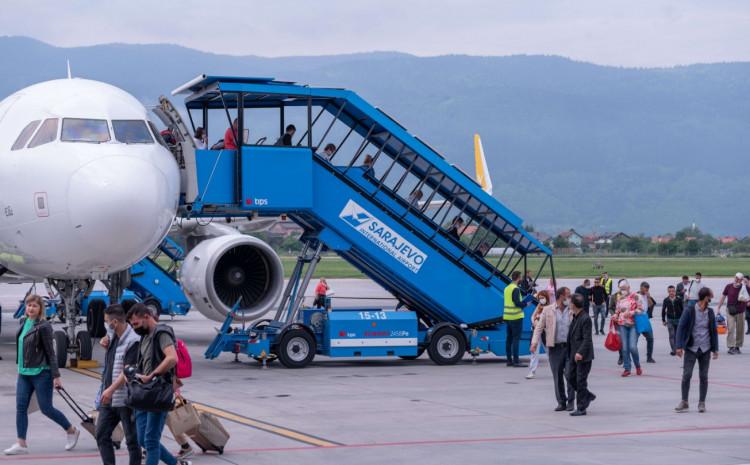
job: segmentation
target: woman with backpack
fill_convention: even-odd
[[[16,416],[17,442],[4,451],[4,455],[15,455],[28,454],[28,446],[26,440],[28,425],[28,409],[32,395],[36,395],[41,412],[67,432],[65,450],[70,451],[76,446],[81,431],[72,425],[63,413],[53,407],[53,388],[60,389],[62,384],[53,347],[53,327],[43,318],[44,302],[40,296],[32,294],[25,298],[25,317],[20,319],[20,327],[16,335],[18,372],[16,391]]]

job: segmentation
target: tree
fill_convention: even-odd
[[[561,249],[570,248],[570,244],[567,238],[560,236],[556,236],[558,237],[555,237],[552,244],[555,249]]]

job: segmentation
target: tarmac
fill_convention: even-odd
[[[474,364],[469,357],[455,366],[435,366],[426,355],[415,361],[392,359],[330,359],[319,355],[308,369],[291,370],[274,363],[265,369],[246,357],[235,363],[230,353],[210,362],[202,357],[218,326],[196,313],[171,321],[177,335],[188,343],[193,362],[193,373],[182,393],[203,409],[217,414],[232,436],[223,455],[196,453],[193,464],[414,464],[451,465],[459,463],[566,464],[750,464],[750,401],[750,348],[742,355],[726,355],[725,337],[720,336],[721,356],[711,363],[707,413],[697,413],[697,367],[694,374],[689,413],[677,414],[673,410],[680,398],[681,360],[670,356],[666,329],[660,323],[660,308],[655,309],[655,364],[643,363],[644,375],[621,378],[616,355],[603,347],[604,336],[595,336],[595,358],[589,385],[598,396],[585,417],[571,417],[565,412],[556,412],[551,373],[544,355],[535,379],[525,380],[527,369],[506,367],[503,358],[483,355]],[[31,415],[28,439],[31,455],[16,457],[0,456],[0,464],[101,464],[94,439],[83,431],[79,444],[72,452],[64,452],[65,433],[37,412]],[[6,419],[0,430],[0,449],[10,446],[15,438],[15,368],[12,313],[28,286],[0,284],[0,302],[4,309],[0,346],[0,418]],[[368,280],[328,280],[335,295],[334,305],[394,305],[388,294]],[[91,408],[99,383],[99,369],[62,370],[63,386],[86,408]],[[659,304],[672,278],[651,278],[652,292]],[[727,279],[706,278],[718,297]],[[56,395],[55,404],[72,420],[76,417]],[[166,429],[163,441],[170,450],[177,447]],[[127,463],[127,455],[120,451],[117,463]],[[560,285],[576,286],[578,281],[560,280]],[[645,360],[645,341],[640,338],[640,353]],[[104,353],[98,346],[94,357],[101,361]],[[630,279],[634,286],[642,280]]]

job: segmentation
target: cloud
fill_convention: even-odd
[[[524,54],[554,54],[602,64],[629,66],[666,66],[703,62],[750,61],[750,3],[742,0],[611,0],[511,0],[356,0],[275,0],[271,2],[223,0],[209,2],[196,0],[176,1],[115,0],[104,2],[81,0],[5,0],[0,21],[0,30],[9,35],[26,35],[60,46],[76,46],[115,42],[134,43],[171,43],[216,53],[273,56],[333,54],[386,50],[395,50],[423,56],[448,54],[497,55]]]

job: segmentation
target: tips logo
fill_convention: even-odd
[[[350,199],[340,214],[340,218],[350,224],[351,226],[356,228],[368,222],[373,218],[357,204]]]

